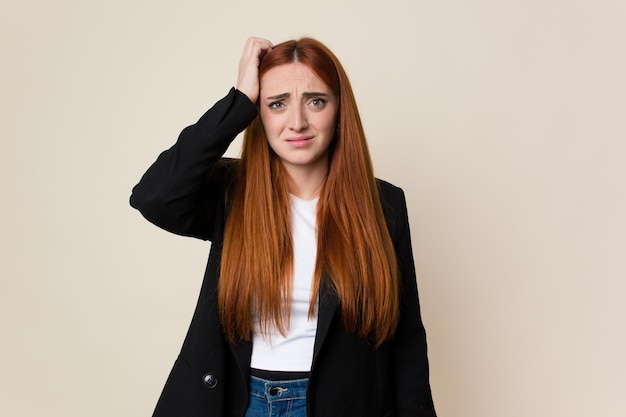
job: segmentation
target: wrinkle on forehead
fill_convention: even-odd
[[[330,88],[307,66],[298,62],[286,64],[275,67],[267,71],[260,80],[262,95],[275,95],[287,92],[300,94],[310,91],[321,91],[331,93]]]

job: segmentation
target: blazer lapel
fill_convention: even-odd
[[[245,380],[243,381],[248,381],[250,374],[250,363],[252,351],[252,341],[241,341],[235,346],[229,344],[230,348],[232,352],[241,374]]]
[[[320,285],[319,304],[317,328],[314,345],[313,360],[313,364],[314,364],[327,335],[332,321],[339,305],[339,301],[337,296],[334,292],[327,276],[322,276],[322,281]]]

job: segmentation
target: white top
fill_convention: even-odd
[[[311,292],[311,287],[315,268],[317,248],[316,218],[317,198],[313,200],[304,200],[291,195],[291,213],[294,259],[294,271],[290,325],[284,338],[274,326],[270,326],[265,335],[261,334],[260,326],[256,317],[253,324],[254,328],[251,368],[274,371],[309,371],[311,366],[317,325],[317,311],[313,318],[309,321],[308,314]]]

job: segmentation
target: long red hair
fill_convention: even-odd
[[[397,261],[392,241],[387,228],[363,128],[348,77],[336,56],[323,44],[309,37],[280,43],[262,58],[259,69],[259,80],[270,69],[280,65],[298,62],[308,66],[339,98],[337,134],[330,146],[328,175],[319,197],[317,211],[317,257],[308,315],[315,314],[317,296],[322,280],[326,280],[339,298],[342,323],[347,330],[372,339],[378,345],[393,336],[399,317],[399,290]],[[225,230],[219,289],[219,308],[221,323],[228,341],[235,344],[241,340],[251,340],[253,314],[258,316],[262,330],[274,324],[283,335],[289,324],[293,262],[289,193],[285,171],[280,159],[268,145],[261,120],[258,116],[245,131],[237,182],[231,199],[231,209]]]

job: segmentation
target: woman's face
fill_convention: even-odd
[[[296,62],[275,67],[267,71],[260,80],[260,115],[269,145],[281,159],[289,171],[307,169],[319,169],[328,170],[328,149],[336,131],[338,99],[326,84],[311,70],[305,65]]]

